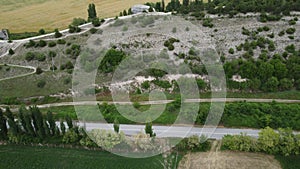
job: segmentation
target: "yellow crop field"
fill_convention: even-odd
[[[80,17],[86,19],[87,17],[87,8],[89,3],[95,3],[97,11],[97,13],[100,18],[113,17],[119,14],[120,11],[127,10],[132,6],[136,4],[142,4],[146,2],[157,2],[161,0],[4,0],[0,2],[0,29],[6,28],[15,33],[22,32],[36,32],[40,29],[43,28],[48,31],[52,31],[56,28],[62,29],[66,28],[71,23],[73,18]],[[166,5],[170,0],[165,0]]]

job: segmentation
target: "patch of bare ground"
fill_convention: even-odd
[[[221,143],[220,141],[214,141],[211,148],[210,152],[200,153],[188,153],[181,161],[178,168],[181,169],[281,169],[280,163],[272,156],[264,154],[256,153],[235,152],[227,151],[220,151]]]

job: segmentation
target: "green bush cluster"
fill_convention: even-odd
[[[285,156],[294,155],[298,155],[300,152],[300,135],[295,135],[292,130],[287,128],[285,129],[280,128],[279,127],[278,132],[268,127],[260,131],[258,139],[248,136],[244,134],[238,135],[233,135],[235,136],[230,135],[224,136],[223,140],[222,141],[222,147],[223,149],[239,151],[254,152],[262,152],[270,154],[282,155]]]

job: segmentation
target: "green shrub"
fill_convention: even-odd
[[[72,24],[71,25],[77,26],[82,25],[88,22],[84,19],[82,18],[73,18]]]
[[[39,53],[35,55],[35,59],[41,62],[45,61],[46,57],[43,53]]]
[[[38,88],[44,88],[45,84],[46,86],[46,81],[44,80],[42,80],[38,82],[37,85]]]
[[[232,48],[230,48],[228,52],[231,54],[234,54],[234,49]]]
[[[45,47],[47,44],[47,42],[43,40],[40,40],[38,43],[39,47]]]
[[[288,28],[286,31],[287,34],[294,34],[296,30],[295,28]]]
[[[9,54],[12,55],[16,54],[15,53],[13,49],[11,47],[9,50]]]
[[[96,28],[92,28],[89,30],[91,34],[95,34],[97,31],[97,29]]]
[[[55,38],[59,38],[63,36],[62,35],[57,28],[56,30],[55,28],[54,32],[55,32],[54,36]]]
[[[57,44],[62,44],[60,45],[66,44],[66,41],[63,39],[59,39],[58,41],[57,39]]]
[[[56,42],[52,41],[51,40],[48,44],[48,47],[55,47],[56,46]]]
[[[35,58],[35,54],[31,52],[27,52],[25,56],[25,59],[28,61],[30,61],[34,59]]]

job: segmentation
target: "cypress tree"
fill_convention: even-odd
[[[6,123],[6,119],[3,115],[2,109],[0,107],[0,139],[2,140],[6,140],[7,138],[7,129],[8,131]]]
[[[71,118],[69,118],[71,117],[67,115],[65,119],[67,123],[69,129],[72,129],[73,127],[73,123]]]
[[[35,106],[29,109],[31,109],[31,110],[33,122],[37,135],[41,138],[44,138],[45,136],[45,131],[43,123],[43,117],[39,109]]]
[[[64,123],[61,119],[60,124],[60,126],[62,134],[64,135],[66,131],[66,128]]]
[[[90,4],[89,3],[88,10],[88,21],[92,21],[93,19],[97,18],[97,15],[95,5],[94,3]]]
[[[9,130],[11,131],[14,136],[16,136],[19,132],[18,127],[15,121],[15,119],[12,113],[8,107],[6,109],[6,115],[8,119]]]
[[[53,115],[51,111],[48,111],[47,114],[47,119],[50,126],[50,130],[52,135],[55,135],[55,129],[56,125],[54,119],[53,120]]]

